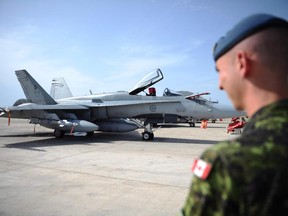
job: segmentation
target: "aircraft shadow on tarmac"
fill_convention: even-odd
[[[117,140],[139,140],[139,133],[135,132],[129,132],[129,136],[124,136],[124,133],[116,133],[110,134],[102,133],[96,133],[92,136],[73,136],[69,135],[65,136],[61,139],[55,138],[52,133],[43,133],[29,133],[14,135],[0,135],[0,137],[8,137],[19,138],[18,142],[13,143],[4,145],[4,148],[15,148],[28,150],[39,151],[47,151],[40,148],[57,146],[80,145],[91,145],[96,146],[100,144],[108,144],[112,143]],[[40,139],[38,140],[32,140],[22,141],[26,138],[32,138],[35,137]]]
[[[219,141],[208,140],[202,139],[190,139],[180,138],[164,137],[157,137],[156,136],[155,141],[162,143],[161,142],[165,143],[163,142],[169,143],[173,143],[178,144],[176,143],[183,144],[215,144],[219,142]]]
[[[40,148],[57,146],[80,145],[91,145],[95,146],[111,144],[115,144],[116,141],[128,141],[135,142],[136,146],[138,144],[136,142],[151,143],[155,142],[156,146],[158,141],[158,143],[191,144],[215,144],[219,141],[208,140],[202,139],[194,139],[166,137],[156,137],[151,141],[142,141],[141,136],[136,130],[131,132],[123,133],[94,133],[94,135],[89,137],[81,136],[66,136],[61,139],[54,138],[53,134],[45,132],[41,133],[28,133],[16,135],[0,135],[0,137],[10,137],[19,138],[20,142],[13,143],[4,145],[4,148],[15,148],[36,151],[41,151],[45,152],[46,150]],[[23,141],[23,137],[25,140],[25,137],[29,138],[34,137],[45,138],[47,139],[31,140]]]
[[[181,124],[183,125],[167,124],[163,124],[165,125],[160,125],[161,128],[186,128],[190,126],[185,125]],[[227,124],[219,125],[219,124],[216,126],[212,125],[214,124],[212,123],[209,124],[209,122],[207,127],[208,129],[215,128],[227,128]],[[191,127],[191,131],[192,130],[195,128],[200,128],[200,124],[196,124],[196,126],[195,127]]]
[[[51,147],[59,146],[78,145],[90,145],[92,140],[91,137],[88,141],[88,139],[83,140],[78,137],[75,139],[57,139],[51,136],[51,138],[36,140],[22,141],[14,143],[4,145],[4,148],[13,148],[29,150],[34,151],[39,151],[46,152],[46,150],[40,148]],[[24,137],[22,136],[12,136],[15,137]],[[46,137],[48,136],[44,136],[42,137]],[[27,135],[24,136],[27,137]],[[39,137],[41,136],[36,136]]]

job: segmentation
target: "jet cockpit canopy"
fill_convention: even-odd
[[[163,96],[185,96],[192,95],[193,93],[189,91],[177,91],[167,88],[166,87],[163,93]]]
[[[162,71],[159,69],[155,70],[157,71],[153,71],[140,80],[129,92],[130,95],[136,95],[141,92],[148,88],[149,87],[155,84],[164,78]]]

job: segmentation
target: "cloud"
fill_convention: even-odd
[[[22,26],[14,29],[6,34],[0,34],[0,62],[1,66],[0,73],[1,78],[0,81],[0,92],[6,92],[5,98],[3,94],[0,98],[0,103],[7,102],[10,104],[23,95],[21,88],[14,73],[15,70],[26,69],[39,83],[49,94],[52,78],[61,76],[66,78],[67,83],[71,83],[71,89],[76,96],[77,92],[80,94],[89,93],[89,86],[93,87],[97,83],[96,79],[79,71],[77,68],[68,65],[60,59],[56,59],[46,54],[44,54],[45,45],[40,46],[33,42],[33,38],[37,33],[37,28],[30,25],[25,26],[27,27]]]
[[[0,70],[1,76],[8,79],[0,79],[1,91],[6,87],[13,101],[23,95],[21,88],[15,77],[14,71],[20,69],[26,69],[39,83],[49,94],[52,78],[57,77],[64,77],[74,96],[79,95],[88,94],[90,89],[95,93],[109,92],[123,90],[129,90],[143,77],[148,73],[159,68],[172,66],[177,67],[185,63],[189,58],[189,62],[194,62],[191,58],[191,51],[200,46],[203,42],[199,40],[192,39],[184,46],[161,45],[132,43],[119,44],[118,48],[114,54],[96,59],[100,63],[95,66],[95,62],[88,63],[88,65],[82,65],[86,63],[72,62],[76,60],[66,56],[62,58],[56,57],[57,50],[51,51],[47,51],[47,45],[38,40],[40,30],[37,26],[27,25],[13,29],[15,30],[6,34],[1,34],[0,39],[0,48],[2,51],[0,54],[0,63],[2,66]],[[71,49],[79,48],[81,44],[74,44],[69,47],[63,45],[59,49],[67,50],[62,53],[69,55],[66,51]],[[91,60],[96,56],[88,56]],[[11,80],[8,85],[7,80]],[[13,90],[17,88],[17,92]]]
[[[119,48],[120,50],[120,57],[111,59],[105,59],[106,64],[113,68],[119,68],[119,71],[117,73],[113,73],[106,79],[110,80],[123,79],[127,78],[135,80],[141,74],[147,73],[155,69],[165,67],[181,65],[190,58],[191,54],[191,48],[187,49],[186,47],[160,46],[156,45],[142,45],[125,44]]]

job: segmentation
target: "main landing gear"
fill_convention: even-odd
[[[195,123],[193,122],[189,122],[189,126],[191,127],[195,127]]]
[[[189,118],[188,120],[187,118],[189,126],[191,127],[195,127],[196,119],[192,118]]]
[[[54,132],[54,136],[57,138],[63,138],[65,134],[65,131],[59,129],[55,129]]]
[[[152,130],[152,126],[149,122],[144,128],[144,132],[142,134],[142,139],[146,141],[151,140],[155,139],[154,138],[154,134]]]

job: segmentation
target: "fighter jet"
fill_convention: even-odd
[[[199,93],[195,94],[189,91],[176,91],[166,88],[163,93],[163,97],[156,97],[155,100],[164,99],[173,99],[177,101],[184,100],[182,101],[190,100],[189,103],[193,103],[198,106],[193,111],[193,116],[183,116],[179,115],[179,112],[171,113],[154,114],[148,115],[147,114],[138,116],[139,120],[143,121],[144,125],[151,124],[155,125],[159,124],[172,123],[188,123],[191,127],[195,127],[196,121],[205,119],[206,120],[211,119],[213,124],[217,119],[226,118],[230,118],[238,116],[247,115],[243,112],[238,112],[231,106],[226,105],[222,104],[217,101],[208,100],[203,97],[202,96],[211,94],[208,92]],[[155,88],[147,88],[158,82],[164,78],[164,77],[160,69],[157,69],[156,73],[152,72],[138,82],[134,87],[134,88],[127,92],[119,92],[100,94],[94,94],[93,97],[94,100],[100,100],[104,102],[116,102],[130,100],[143,100],[143,97],[137,97],[131,96],[137,94],[142,91],[148,96],[156,96],[156,90]],[[50,94],[53,99],[62,99],[66,100],[75,99],[79,99],[79,97],[73,97],[71,92],[64,78],[60,77],[61,78],[53,78],[52,81]],[[199,106],[204,106],[206,110],[198,110]],[[143,90],[148,89],[150,93],[147,93]]]
[[[26,97],[26,101],[21,100],[16,102],[13,106],[8,107],[5,109],[1,108],[1,115],[8,117],[8,123],[12,117],[14,118],[21,118],[30,119],[30,123],[39,124],[43,126],[54,130],[55,137],[59,138],[63,137],[65,133],[81,132],[85,132],[89,135],[93,134],[96,130],[108,132],[122,132],[131,131],[144,126],[144,131],[142,134],[142,140],[151,140],[154,138],[153,129],[149,121],[145,126],[135,119],[143,118],[148,119],[165,119],[171,116],[192,116],[198,119],[205,113],[211,111],[211,108],[195,102],[193,96],[164,97],[157,97],[153,91],[147,96],[137,95],[137,94],[164,78],[162,73],[158,68],[156,75],[150,74],[127,93],[128,92],[119,92],[116,97],[121,98],[121,100],[115,100],[115,94],[104,94],[100,97],[94,95],[90,95],[78,97],[71,97],[54,100],[36,81],[26,70],[19,70],[15,72]]]

